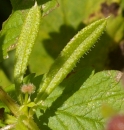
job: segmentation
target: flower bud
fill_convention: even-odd
[[[26,93],[31,94],[35,92],[35,86],[34,85],[30,83],[31,84],[26,84],[22,85],[21,90],[21,92],[25,94]]]

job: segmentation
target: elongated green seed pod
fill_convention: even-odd
[[[39,103],[46,99],[47,96],[54,90],[56,86],[60,84],[62,81],[67,75],[75,66],[75,65],[80,58],[93,46],[102,33],[105,28],[106,24],[106,19],[101,19],[89,25],[83,29],[72,39],[71,40],[62,51],[51,67],[48,73],[44,76],[43,81],[43,83],[40,88],[39,93],[35,101],[37,103]]]
[[[22,82],[24,73],[25,73],[29,58],[30,54],[31,54],[32,48],[35,42],[38,32],[41,19],[41,13],[40,9],[35,1],[35,4],[29,11],[26,18],[24,23],[22,29],[18,42],[16,52],[16,62],[14,70],[14,78],[16,83],[20,83]]]

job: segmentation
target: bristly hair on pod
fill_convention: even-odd
[[[33,94],[35,91],[36,87],[31,83],[27,84],[23,84],[21,87],[21,92],[25,94],[28,93],[29,94]]]

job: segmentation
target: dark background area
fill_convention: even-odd
[[[11,0],[1,0],[0,3],[0,31],[2,27],[2,23],[8,18],[12,11],[12,7],[10,1]]]

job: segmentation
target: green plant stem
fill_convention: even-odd
[[[33,120],[34,119],[30,118],[28,120],[28,118],[24,120],[23,121],[26,126],[29,126],[27,127],[31,130],[40,130],[36,124]]]
[[[19,116],[19,107],[11,97],[0,87],[0,99],[10,110],[16,117]]]

